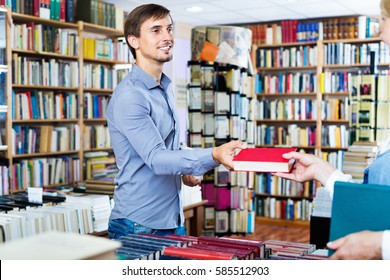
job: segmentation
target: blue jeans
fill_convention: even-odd
[[[109,239],[118,239],[122,236],[129,234],[139,234],[143,233],[152,234],[163,236],[166,236],[171,234],[186,235],[186,228],[183,226],[179,226],[178,228],[168,229],[154,229],[146,227],[127,219],[118,219],[110,220],[108,226],[108,235]]]

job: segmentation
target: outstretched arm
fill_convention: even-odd
[[[287,159],[295,159],[295,163],[291,173],[281,173],[279,172],[273,174],[286,179],[292,180],[298,182],[304,182],[315,179],[325,185],[326,181],[330,176],[336,169],[332,165],[318,157],[314,155],[297,152],[291,152],[283,155],[283,157]]]

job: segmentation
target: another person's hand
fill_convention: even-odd
[[[187,175],[183,175],[182,178],[183,183],[186,185],[191,187],[199,185],[203,178],[203,176],[197,176]]]
[[[359,260],[382,259],[382,241],[383,231],[378,232],[368,231],[361,231],[363,232],[354,233],[328,243],[327,246],[330,249],[335,250],[335,253],[329,259],[337,260],[341,259],[346,260]]]
[[[293,167],[291,173],[285,173],[277,172],[273,174],[277,176],[298,182],[305,182],[314,179],[320,181],[324,185],[330,176],[336,169],[332,165],[318,157],[314,155],[297,152],[291,152],[283,155],[283,157],[287,159],[296,159]]]
[[[247,147],[242,141],[238,140],[236,141],[232,141],[228,143],[226,143],[220,146],[216,147],[212,150],[212,154],[214,161],[221,164],[225,166],[225,168],[229,170],[233,170],[233,159],[235,154],[235,150],[238,149],[246,149]]]

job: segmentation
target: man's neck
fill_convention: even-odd
[[[163,70],[163,63],[154,62],[141,60],[140,61],[136,61],[136,65],[139,67],[148,74],[159,84],[160,84]]]

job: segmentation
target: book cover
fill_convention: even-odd
[[[290,172],[294,162],[294,160],[289,160],[282,157],[282,155],[297,150],[296,148],[249,148],[241,150],[234,158],[233,161],[235,171],[244,171],[267,172]]]
[[[364,184],[341,182],[336,182],[334,189],[334,196],[332,205],[332,209],[330,229],[330,241],[332,241],[342,237],[348,234],[365,230],[380,231],[390,228],[390,221],[388,214],[390,211],[390,187],[382,185]]]

